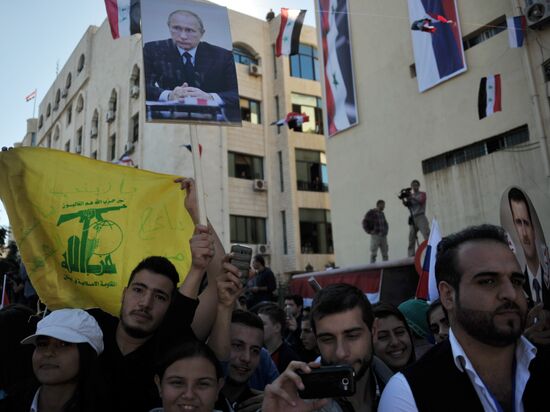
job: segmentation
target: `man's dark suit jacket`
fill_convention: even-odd
[[[527,296],[528,306],[531,309],[535,304],[535,297],[531,290],[531,287],[528,274],[527,266],[524,271],[525,278],[524,289]],[[550,310],[550,289],[547,288],[543,278],[541,284],[541,298],[544,304],[544,309]],[[541,273],[544,273],[542,267],[541,268]]]
[[[207,93],[217,93],[225,104],[225,112],[229,121],[240,121],[240,113],[238,89],[235,65],[232,52],[206,42],[200,42],[195,53],[194,79],[187,79],[184,61],[172,39],[157,41],[145,43],[143,50],[147,100],[158,100],[161,93],[166,90],[172,90],[186,82],[192,87],[196,87]]]

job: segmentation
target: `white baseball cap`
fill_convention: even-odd
[[[102,353],[104,348],[102,331],[94,317],[82,309],[62,309],[53,311],[37,323],[36,333],[27,337],[20,342],[23,344],[35,344],[38,336],[46,336],[55,338],[70,343],[87,343],[96,351],[98,355]]]

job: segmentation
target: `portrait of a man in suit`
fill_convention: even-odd
[[[522,262],[521,255],[517,253],[520,263],[524,269],[525,279],[524,288],[528,301],[530,307],[543,301],[545,309],[550,309],[550,288],[548,274],[547,262],[544,262],[544,256],[538,255],[540,251],[546,248],[544,241],[539,238],[543,235],[537,233],[537,229],[535,221],[536,217],[532,215],[532,211],[527,197],[523,191],[516,187],[512,187],[508,192],[508,203],[512,217],[513,226],[517,240],[516,248],[520,247],[523,252],[524,262]]]
[[[166,22],[170,38],[162,40],[151,41],[144,44],[143,51],[147,101],[167,102],[182,101],[188,97],[214,102],[224,108],[225,117],[231,122],[240,121],[239,97],[235,65],[232,52],[222,47],[214,45],[202,40],[206,30],[204,23],[200,16],[192,10],[178,9],[168,14]]]

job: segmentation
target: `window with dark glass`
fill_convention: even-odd
[[[68,105],[70,106],[67,109],[67,125],[69,125],[71,123],[72,119],[72,105]]]
[[[318,151],[296,149],[295,152],[296,167],[297,183],[297,189],[305,191],[315,191],[324,192],[328,191],[328,176],[326,162],[326,157],[325,153]]]
[[[82,149],[82,139],[83,131],[82,127],[77,130],[76,148],[76,152],[78,153],[81,153]]]
[[[111,161],[115,160],[116,156],[116,134],[113,134],[109,139],[109,160]]]
[[[258,64],[258,60],[254,57],[252,53],[245,48],[240,46],[234,46],[233,49],[233,55],[235,63],[238,63],[246,65],[254,64]]]
[[[70,140],[66,142],[65,145],[65,150],[66,152],[70,152],[70,146],[71,148],[70,141]]]
[[[464,50],[466,50],[489,39],[507,29],[506,16],[503,15],[495,20],[483,26],[477,30],[463,37],[463,46]]]
[[[279,167],[280,187],[280,191],[283,192],[284,190],[284,181],[283,166],[283,162],[282,151],[278,151],[278,159]]]
[[[139,139],[139,112],[132,117],[132,137],[131,141],[134,143],[138,141]]]
[[[306,254],[333,254],[333,245],[331,219],[330,210],[320,209],[299,208],[301,253]]]
[[[323,134],[323,114],[321,106],[321,98],[314,96],[292,93],[291,95],[292,111],[296,113],[305,113],[309,118],[309,120],[300,125],[294,126],[293,131],[308,133]]]
[[[240,216],[234,215],[230,215],[230,242],[233,243],[258,244],[263,244],[267,243],[266,232],[266,219],[261,217]]]
[[[261,124],[261,115],[260,102],[258,101],[241,97],[240,100],[241,112],[241,116],[242,120],[255,124]]]
[[[244,179],[263,179],[264,174],[263,171],[263,158],[261,157],[245,154],[233,152],[228,152],[228,162],[229,176]]]
[[[299,53],[295,55],[291,55],[289,59],[290,65],[290,76],[313,80],[319,80],[319,63],[317,49],[313,46],[303,44],[299,44]]]
[[[285,211],[281,211],[281,219],[282,229],[281,227],[283,238],[283,252],[285,255],[288,254],[288,245],[286,231],[286,213]]]

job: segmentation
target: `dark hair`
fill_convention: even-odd
[[[390,303],[383,302],[379,302],[372,307],[374,318],[378,318],[383,319],[388,317],[393,316],[400,320],[403,324],[409,336],[412,348],[410,357],[405,365],[409,365],[416,361],[415,350],[413,336],[412,332],[409,326],[406,318],[404,314],[394,305]]]
[[[362,314],[362,319],[371,331],[374,318],[370,302],[362,291],[356,287],[345,283],[330,284],[317,292],[313,300],[311,312],[311,326],[316,333],[316,322],[326,316],[354,309],[356,307],[360,307]]]
[[[263,266],[265,267],[265,261],[262,255],[260,254],[256,254],[253,259],[253,260],[258,262],[259,263]]]
[[[385,203],[385,201],[381,199],[380,199],[376,202],[376,206],[377,206],[382,203],[386,204]]]
[[[231,323],[237,323],[242,324],[249,327],[259,329],[263,332],[264,328],[263,327],[263,323],[260,317],[256,314],[252,312],[244,310],[238,309],[233,311],[231,321]]]
[[[436,283],[438,284],[442,281],[449,283],[455,290],[459,291],[459,285],[462,274],[459,271],[457,257],[458,248],[465,242],[477,240],[492,240],[503,244],[508,247],[508,241],[504,230],[498,226],[486,224],[482,225],[469,227],[461,231],[443,238],[438,245],[435,268]]]
[[[258,314],[263,314],[269,317],[270,321],[275,324],[275,323],[279,323],[281,326],[281,333],[283,333],[286,325],[286,315],[283,309],[278,306],[278,305],[274,303],[271,303],[261,306],[258,311]]]
[[[440,299],[438,298],[431,302],[431,303],[426,313],[426,319],[428,323],[429,326],[430,322],[430,317],[431,313],[435,311],[438,307],[442,307],[443,310],[446,317],[449,317],[445,308],[442,304]]]
[[[303,306],[303,297],[297,294],[290,294],[285,296],[284,295],[284,300],[291,300],[298,306],[304,307]]]
[[[411,187],[412,185],[412,184],[416,183],[417,184],[420,186],[420,182],[416,179],[415,179],[411,181]]]
[[[165,352],[156,364],[154,368],[154,372],[162,380],[163,377],[167,369],[175,362],[179,360],[198,357],[206,359],[214,366],[217,380],[224,377],[222,367],[211,348],[202,342],[195,339],[190,340],[175,342],[174,343],[167,352]]]
[[[171,280],[176,289],[179,282],[179,275],[175,267],[167,258],[160,256],[149,256],[141,261],[131,272],[130,277],[128,281],[128,285],[130,285],[134,278],[136,273],[142,270],[148,270],[157,274],[165,276]]]
[[[531,212],[530,211],[529,203],[524,193],[518,188],[514,187],[510,189],[508,193],[508,197],[510,209],[511,210],[513,216],[512,205],[512,201],[517,202],[523,202],[525,205],[528,213],[529,219],[529,220],[532,224]]]

